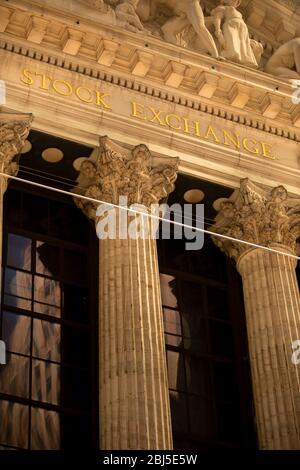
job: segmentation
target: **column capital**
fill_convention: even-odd
[[[80,173],[77,179],[78,186],[74,187],[73,192],[88,197],[117,205],[121,196],[127,197],[127,205],[138,203],[147,207],[160,201],[168,196],[174,189],[174,184],[177,178],[178,162],[177,158],[154,157],[146,145],[141,144],[130,150],[115,143],[106,136],[100,138],[99,148],[95,149],[89,158],[79,159],[74,163]],[[98,204],[76,198],[76,203],[89,218],[95,219]]]
[[[15,175],[18,171],[18,163],[13,161],[14,157],[21,152],[25,141],[29,133],[31,124],[33,117],[31,114],[7,113],[3,111],[0,115],[0,171],[8,174]]]
[[[252,243],[270,247],[273,245],[281,245],[283,249],[296,253],[296,245],[297,239],[300,235],[300,198],[289,196],[287,191],[283,186],[279,186],[272,189],[265,189],[252,182],[248,179],[241,180],[240,188],[235,190],[231,196],[220,204],[220,210],[216,217],[215,223],[210,229],[215,232]],[[241,255],[250,249],[248,245],[217,237],[213,237],[214,242],[224,253],[238,261]]]

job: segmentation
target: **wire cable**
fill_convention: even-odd
[[[277,250],[276,249],[239,239],[226,235],[192,226],[175,221],[172,221],[156,215],[140,211],[116,204],[107,202],[93,198],[52,187],[18,177],[7,174],[3,172],[0,172],[0,176],[44,189],[60,193],[65,195],[95,203],[99,205],[103,204],[107,207],[120,209],[135,214],[165,222],[185,228],[195,232],[196,231],[210,235],[214,237],[217,237],[237,243],[236,242],[249,246],[249,247],[262,249],[266,251],[274,253],[298,260],[300,259],[297,255],[295,255]]]

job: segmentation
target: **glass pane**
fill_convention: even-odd
[[[170,345],[178,347],[181,346],[182,341],[182,337],[181,336],[177,336],[168,334],[165,334],[165,341],[167,345]]]
[[[209,322],[211,342],[211,352],[214,354],[219,356],[232,357],[234,356],[234,348],[231,327],[225,323],[211,320]]]
[[[238,396],[237,379],[236,370],[234,364],[225,363],[214,363],[213,367],[214,371],[214,386],[217,399],[219,400],[236,401]]]
[[[221,319],[228,319],[229,316],[228,311],[228,303],[227,292],[223,290],[219,289],[211,288],[211,287],[207,289],[208,301],[208,306],[209,316]]]
[[[31,448],[34,450],[58,450],[60,447],[60,430],[59,415],[57,412],[45,410],[40,408],[32,408],[31,413]]]
[[[3,312],[2,335],[4,340],[6,344],[7,350],[28,355],[30,352],[30,341],[31,319],[23,315],[19,315],[7,312]]]
[[[4,289],[6,294],[7,294],[25,299],[31,299],[32,287],[32,278],[31,274],[27,274],[23,272],[12,269],[6,268],[5,271],[5,282]],[[16,304],[18,301],[16,298]]]
[[[62,353],[63,353],[62,361],[66,364],[73,364],[77,366],[85,367],[89,364],[90,360],[89,354],[90,346],[90,336],[88,331],[77,328],[67,326],[63,326],[63,335],[64,345]]]
[[[42,307],[41,304],[46,304],[51,305],[56,307],[60,307],[61,296],[60,283],[52,279],[48,279],[44,277],[36,276],[34,278],[34,297],[35,303],[34,310],[37,311],[44,310],[39,313],[46,313],[47,309],[46,307]],[[53,311],[52,315],[59,316],[59,309],[50,309],[50,311]]]
[[[81,322],[84,323],[88,323],[89,319],[88,304],[87,306],[88,299],[86,290],[82,288],[65,284],[63,290],[63,299],[64,319]]]
[[[0,392],[17,396],[28,398],[29,394],[29,358],[26,357],[8,353],[6,358],[7,362],[6,365],[2,365],[0,371]]]
[[[74,283],[85,284],[87,280],[87,257],[85,253],[80,253],[68,250],[65,250],[64,253],[63,272],[64,280]]]
[[[37,240],[36,251],[36,273],[42,274],[53,277],[58,277],[60,273],[60,248],[56,246],[45,243]]]
[[[189,410],[191,426],[191,432],[195,437],[209,440],[213,438],[215,433],[214,416],[212,404],[211,402],[200,398],[195,396],[189,396]]]
[[[169,384],[169,388],[177,390],[185,390],[184,370],[183,357],[180,353],[175,351],[167,350],[167,360],[168,370]]]
[[[170,402],[172,421],[172,426],[175,431],[183,432],[187,432],[188,425],[187,424],[187,408],[186,395],[175,391],[170,391]]]
[[[29,271],[31,270],[31,246],[32,242],[31,239],[16,235],[12,234],[8,234],[7,260],[7,265]]]
[[[0,400],[0,442],[3,444],[10,445],[22,448],[28,448],[28,407],[20,404],[2,400]]]
[[[198,353],[207,353],[209,348],[208,349],[207,326],[206,320],[198,316],[193,315],[193,316],[183,313],[182,316],[182,320],[184,335],[184,348],[190,351]]]
[[[31,310],[32,306],[32,304],[31,300],[28,300],[13,296],[5,294],[4,297],[4,304],[7,306],[9,306],[26,310]]]
[[[205,313],[203,304],[203,300],[202,285],[200,284],[185,281],[181,281],[181,293],[182,303],[181,307],[185,314],[190,316],[191,318],[195,317],[196,318],[200,316],[205,316]]]
[[[210,397],[212,392],[211,388],[210,373],[210,366],[208,362],[192,357],[186,357],[186,371],[187,389],[189,393],[193,393],[199,395]]]
[[[60,346],[61,340],[60,329],[60,325],[41,320],[34,319],[33,324],[33,356],[46,360],[50,360],[58,362],[60,361]]]
[[[59,307],[57,307],[45,304],[34,302],[34,312],[59,318],[61,315],[61,311]]]
[[[59,404],[60,392],[60,368],[58,365],[50,363],[45,361],[33,360],[32,365],[32,399],[40,401],[55,404]]]
[[[176,287],[176,281],[175,277],[169,275],[163,274],[160,275],[161,284],[161,288],[162,302],[164,306],[166,306],[174,308],[178,308],[177,296]]]
[[[177,311],[164,308],[163,307],[165,332],[177,335],[181,335],[181,330],[180,313]]]
[[[26,229],[30,231],[44,234],[48,232],[48,199],[39,197],[35,194],[31,194],[23,193],[23,208],[22,206],[23,225],[24,229]]]

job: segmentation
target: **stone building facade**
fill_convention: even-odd
[[[300,343],[300,303],[297,270],[300,230],[300,5],[297,0],[223,0],[63,0],[0,0],[0,77],[2,81],[0,125],[0,211],[3,266],[1,336],[7,344],[8,363],[0,368],[0,448],[56,449],[70,446],[72,427],[91,430],[79,439],[83,446],[104,449],[148,449],[246,447],[265,449],[300,449],[300,370],[295,355]],[[189,255],[172,241],[147,238],[97,240],[96,227],[101,220],[96,200],[116,206],[125,195],[130,203],[148,207],[166,200],[181,204],[204,202],[204,226],[209,232],[202,252]],[[228,328],[233,339],[232,356],[225,340]],[[126,212],[125,219],[132,221],[136,216]],[[142,224],[149,228],[150,219],[145,217]],[[86,319],[84,310],[90,311],[90,324]],[[80,408],[83,401],[89,410]]]

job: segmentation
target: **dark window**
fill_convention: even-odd
[[[0,446],[6,448],[50,449],[71,448],[97,448],[97,425],[96,421],[98,395],[95,387],[97,372],[96,320],[97,316],[96,299],[97,268],[92,261],[97,259],[97,241],[94,228],[70,200],[58,200],[10,188],[5,195],[3,258],[3,292],[1,322],[1,336],[7,344],[7,365],[1,366],[0,381]]]
[[[241,281],[235,267],[212,242],[210,238],[206,236],[204,247],[198,251],[185,251],[185,240],[158,240],[158,248],[161,278],[161,288],[164,319],[174,444],[175,449],[196,449],[203,450],[223,448],[256,448],[256,439],[254,429],[254,418],[247,341],[243,303]],[[172,201],[180,199],[180,181]]]

